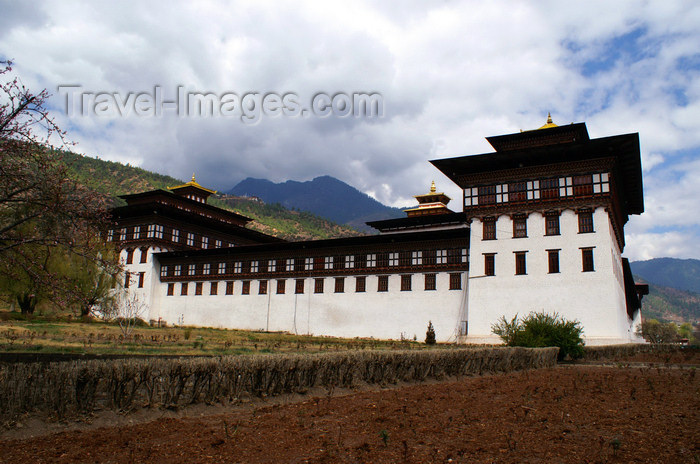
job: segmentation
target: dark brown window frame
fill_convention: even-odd
[[[218,282],[211,282],[210,285],[210,295],[218,295]]]
[[[362,293],[366,292],[366,276],[356,276],[355,279],[355,292],[358,293]]]
[[[188,294],[188,289],[189,283],[187,282],[182,282],[181,285],[180,295],[183,296],[187,296]]]
[[[251,281],[249,280],[246,280],[242,281],[242,287],[241,294],[244,295],[249,295],[250,293],[250,285]]]
[[[526,251],[514,251],[515,259],[515,275],[527,275]]]
[[[577,212],[578,218],[578,226],[579,228],[578,233],[593,233],[595,232],[593,216],[593,211],[589,210],[581,210]]]
[[[232,281],[227,281],[226,284],[226,295],[233,295],[234,293],[234,282]]]
[[[268,292],[268,280],[261,280],[260,279],[259,284],[258,294],[263,295],[267,294]]]
[[[548,254],[548,273],[551,274],[560,273],[560,262],[559,255],[560,249],[552,249],[550,250],[546,250]]]
[[[594,247],[586,247],[584,248],[580,248],[582,253],[582,272],[595,272],[594,256],[593,251]]]
[[[174,294],[174,290],[175,284],[173,283],[168,283],[167,292],[167,296],[173,296]]]
[[[286,288],[286,279],[279,279],[277,280],[276,289],[276,293],[279,294],[285,294]]]
[[[201,282],[196,282],[195,285],[195,296],[199,296],[202,295],[203,289],[203,283]]]
[[[495,253],[484,253],[484,276],[495,276]]]
[[[424,290],[427,291],[432,291],[436,290],[436,274],[434,273],[424,274]]]
[[[295,294],[303,294],[305,289],[305,279],[301,278],[302,279],[295,279]]]
[[[345,278],[343,277],[336,277],[335,280],[335,293],[344,293],[344,288]]]
[[[461,273],[451,273],[449,274],[450,278],[450,284],[449,289],[452,290],[461,290],[462,288],[462,277]]]
[[[493,217],[487,217],[482,219],[482,240],[496,240],[497,236],[496,225],[497,219]]]
[[[324,278],[316,278],[314,281],[314,293],[319,294],[325,293],[324,292]]]
[[[512,217],[513,227],[513,238],[527,238],[527,215],[517,215]]]
[[[560,213],[545,213],[545,236],[555,236],[560,235]]]
[[[412,291],[412,274],[404,274],[402,275],[401,276],[401,291]]]
[[[380,292],[388,292],[388,284],[389,276],[387,275],[379,275],[378,278],[377,291]]]

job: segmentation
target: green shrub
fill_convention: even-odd
[[[431,321],[429,321],[428,330],[427,328],[425,343],[429,345],[433,345],[436,344],[436,336],[434,328]]]
[[[559,347],[558,361],[564,360],[568,355],[573,359],[582,357],[584,352],[584,344],[581,336],[583,331],[578,321],[568,321],[557,314],[539,313],[532,312],[520,322],[517,315],[509,321],[502,315],[497,323],[492,325],[492,332],[500,337],[507,346],[539,347],[554,346]]]

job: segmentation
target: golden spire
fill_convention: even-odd
[[[431,193],[436,193],[436,188],[434,180],[433,180],[431,185],[430,192]]]
[[[553,123],[550,112],[548,112],[548,116],[545,124],[539,128],[537,129],[546,129],[551,128],[558,127],[557,125]]]
[[[195,174],[194,171],[191,179],[191,182],[196,182],[195,178]]]

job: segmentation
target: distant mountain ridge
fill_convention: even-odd
[[[660,258],[656,258],[651,260],[631,262],[631,267],[633,274],[641,277],[647,281],[657,285],[666,286],[682,290],[700,293],[700,260],[694,259]]]
[[[371,197],[342,181],[328,175],[317,177],[310,181],[301,182],[292,180],[281,183],[275,183],[264,179],[246,178],[226,193],[241,196],[257,196],[267,203],[278,203],[286,208],[307,211],[326,218],[340,224],[348,225],[361,230],[371,230],[364,222],[376,220],[404,217],[405,213],[399,209],[386,206]]]

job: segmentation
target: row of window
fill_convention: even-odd
[[[520,181],[502,184],[490,185],[464,189],[464,203],[465,207],[489,205],[508,202],[513,203],[525,202],[530,200],[553,199],[564,197],[580,197],[608,193],[610,190],[609,173],[595,173],[567,177],[551,178],[527,181]]]
[[[181,243],[182,239],[187,246],[205,249],[212,248],[233,247],[233,243],[223,241],[218,239],[210,240],[210,237],[205,236],[189,232],[184,232],[181,236],[181,230],[174,228],[168,228],[167,233],[163,225],[152,224],[145,226],[123,227],[119,229],[110,229],[108,232],[107,241],[117,241],[135,240],[149,238],[163,240],[164,238],[174,243]]]
[[[424,291],[430,291],[437,290],[437,283],[436,274],[424,274]],[[449,276],[449,290],[461,290],[462,286],[461,274],[452,272]],[[377,292],[389,292],[389,275],[378,275],[377,280]],[[413,275],[404,273],[401,277],[401,291],[412,291]],[[367,276],[356,276],[355,281],[355,293],[366,293]],[[335,277],[334,282],[334,293],[345,293],[345,277]],[[315,278],[314,283],[313,293],[320,294],[325,292],[325,278]],[[305,294],[305,279],[295,279],[295,294]],[[270,280],[259,280],[257,292],[262,295],[267,294]],[[286,279],[280,279],[276,281],[276,294],[286,294]],[[242,281],[241,290],[241,295],[247,295],[251,293],[251,280]],[[209,282],[209,295],[217,295],[219,290],[219,282]],[[203,295],[204,282],[194,282],[194,295]],[[226,281],[225,295],[234,295],[234,281]],[[190,282],[181,282],[180,287],[180,295],[188,295]],[[175,283],[169,283],[167,289],[167,295],[172,297],[175,293]]]
[[[206,263],[183,265],[165,265],[161,267],[161,277],[174,277],[219,274],[217,275],[233,274],[293,272],[383,268],[467,263],[467,248],[458,248],[456,249],[419,250],[400,252],[386,252],[350,255],[275,259],[263,260],[246,260],[227,262]]]
[[[139,272],[137,275],[137,282],[138,288],[143,288],[144,284],[145,276],[145,272]],[[131,284],[132,277],[132,273],[128,271],[126,271],[125,276],[124,288],[129,288]]]
[[[594,272],[593,246],[584,248],[580,248],[582,261],[582,272]],[[526,251],[514,251],[515,267],[515,275],[527,275]],[[548,258],[548,274],[560,273],[559,258],[561,250],[555,249],[551,250],[547,250]],[[484,274],[487,276],[494,276],[496,272],[495,265],[495,257],[496,253],[484,253],[484,260],[485,265]]]
[[[578,229],[579,233],[594,233],[593,217],[593,213],[590,209],[577,210],[578,222]],[[560,212],[550,212],[545,214],[545,236],[560,235]],[[513,226],[513,238],[524,238],[528,236],[527,227],[528,214],[518,214],[513,216],[512,220]],[[482,221],[483,226],[482,237],[483,240],[497,240],[496,217],[485,217]]]

